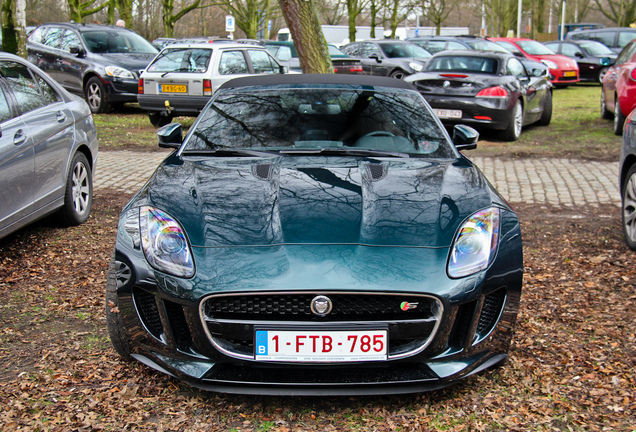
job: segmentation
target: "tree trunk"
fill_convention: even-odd
[[[279,0],[284,17],[291,34],[299,59],[301,69],[305,73],[333,73],[333,69],[330,58],[326,41],[323,34],[314,0]]]

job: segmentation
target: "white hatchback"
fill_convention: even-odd
[[[232,42],[214,42],[212,43],[195,43],[173,44],[166,46],[147,67],[141,75],[139,83],[138,100],[140,107],[148,111],[150,122],[157,127],[170,123],[175,115],[198,115],[218,87],[225,82],[233,78],[257,74],[275,74],[284,73],[285,69],[263,47]]]

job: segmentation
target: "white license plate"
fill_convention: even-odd
[[[462,111],[460,110],[437,109],[434,109],[434,113],[436,114],[438,118],[452,118],[461,119],[462,117]]]
[[[255,360],[266,361],[307,362],[345,362],[378,361],[387,360],[388,344],[387,330],[316,331],[303,330],[295,331],[264,330],[255,330]]]

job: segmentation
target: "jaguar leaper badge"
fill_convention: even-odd
[[[333,306],[331,301],[328,297],[324,296],[317,296],[312,299],[310,304],[310,308],[313,313],[318,316],[324,316],[328,315],[331,311]]]

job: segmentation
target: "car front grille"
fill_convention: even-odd
[[[217,349],[230,356],[243,359],[252,359],[254,355],[253,335],[255,326],[266,326],[285,330],[299,325],[323,328],[332,324],[338,328],[346,327],[348,323],[355,325],[363,324],[388,329],[389,339],[389,359],[400,358],[420,353],[431,341],[437,330],[442,312],[441,302],[434,297],[422,295],[385,293],[319,292],[265,293],[208,296],[202,301],[200,311],[202,320],[211,342]],[[321,317],[311,311],[311,301],[318,296],[326,296],[331,300],[332,306],[331,312]]]

